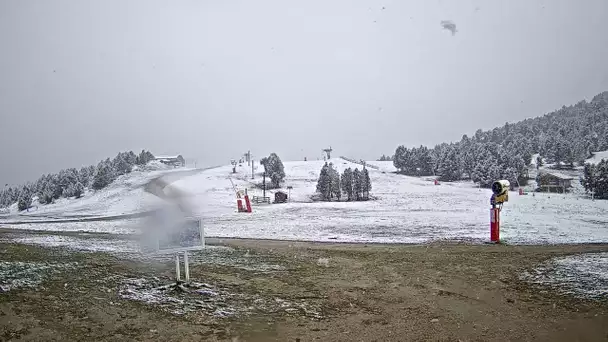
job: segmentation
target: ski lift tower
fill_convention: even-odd
[[[327,160],[331,159],[331,152],[333,151],[331,147],[331,145],[329,148],[321,150],[326,153],[326,156]]]

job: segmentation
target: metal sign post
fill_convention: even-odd
[[[188,283],[190,280],[189,266],[188,255],[188,250],[184,251],[184,265],[185,277],[185,281]]]
[[[189,264],[188,252],[186,249],[184,252],[184,267],[185,283],[189,283],[190,279]],[[181,283],[181,275],[180,256],[180,252],[178,252],[177,251],[175,260],[176,270],[176,283]]]
[[[153,241],[149,239],[144,239],[142,246],[142,250],[157,253],[175,253],[175,275],[176,283],[165,286],[167,289],[172,288],[187,291],[183,285],[190,286],[189,251],[196,250],[201,250],[205,248],[205,238],[203,226],[200,218],[187,217],[174,223],[164,222],[158,228],[151,237]],[[180,255],[183,251],[184,274],[186,279],[182,280],[180,260]]]
[[[291,191],[293,188],[293,186],[287,186],[288,192],[288,201],[292,200],[291,199]]]
[[[176,255],[175,263],[176,267],[176,282],[180,282],[181,280],[180,272],[180,268],[179,253],[177,254]]]

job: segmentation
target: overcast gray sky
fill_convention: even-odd
[[[94,163],[119,151],[148,149],[157,154],[180,153],[205,165],[223,164],[250,148],[256,157],[275,151],[285,160],[318,157],[321,149],[331,144],[337,154],[369,159],[394,152],[397,145],[433,144],[460,139],[463,134],[535,116],[608,90],[608,39],[604,22],[608,9],[607,0],[468,0],[373,1],[339,0],[158,1],[150,0],[0,0],[0,144],[3,152],[0,175],[3,184],[36,179],[40,174]],[[454,36],[440,26],[442,20],[452,20],[459,30]]]

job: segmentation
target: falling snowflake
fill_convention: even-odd
[[[454,36],[457,31],[455,23],[449,20],[442,20],[441,23],[442,28],[448,30],[452,32],[452,36],[453,34]]]

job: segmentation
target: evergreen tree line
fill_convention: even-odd
[[[608,160],[602,159],[597,165],[586,163],[584,169],[583,178],[581,179],[581,183],[584,187],[587,192],[593,193],[595,198],[608,199]]]
[[[271,153],[269,156],[261,159],[260,162],[264,167],[265,173],[269,177],[271,182],[272,188],[279,188],[285,177],[284,166],[281,160],[276,153]]]
[[[78,198],[84,194],[86,188],[97,190],[104,188],[114,181],[117,177],[131,172],[135,165],[144,165],[155,158],[149,151],[144,150],[138,155],[131,151],[119,153],[114,159],[107,158],[94,165],[83,167],[79,170],[72,168],[62,170],[55,174],[44,174],[38,180],[15,187],[10,187],[0,190],[0,207],[7,207],[17,202],[19,210],[24,210],[32,206],[32,197],[37,196],[40,204],[46,204],[53,203],[56,199],[73,197]]]
[[[383,154],[377,161],[393,161],[392,156],[387,156]]]
[[[591,156],[591,152],[608,150],[608,91],[595,96],[591,102],[581,101],[573,106],[565,107],[540,117],[525,120],[486,131],[479,130],[471,137],[464,135],[460,141],[452,143],[443,143],[431,148],[423,146],[409,149],[404,146],[398,146],[392,159],[394,166],[402,173],[410,175],[437,175],[440,180],[451,181],[469,178],[484,187],[489,187],[495,179],[507,179],[513,184],[521,184],[527,180],[527,166],[531,163],[533,154],[539,153],[542,158],[558,167],[571,167],[576,164],[583,165],[585,160]]]
[[[348,201],[360,201],[369,199],[369,194],[372,188],[371,180],[367,169],[365,168],[361,171],[356,167],[354,171],[350,168],[345,169],[342,175],[335,169],[333,163],[325,163],[321,170],[318,181],[316,190],[324,201],[341,200],[343,193]]]

